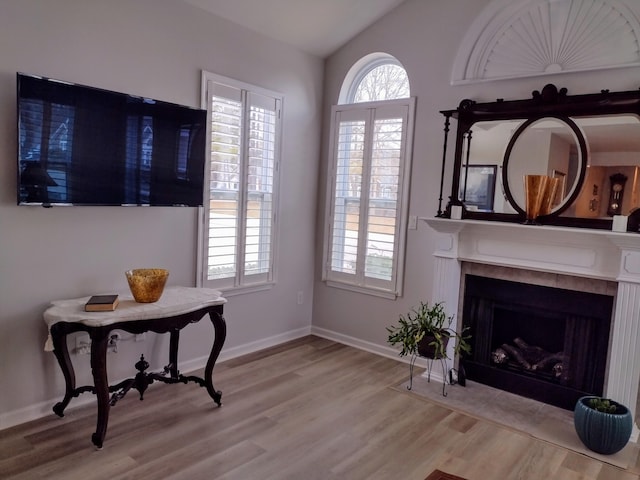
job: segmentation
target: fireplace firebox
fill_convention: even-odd
[[[613,303],[613,296],[523,283],[488,277],[465,274],[463,312],[463,325],[469,327],[472,338],[472,355],[462,361],[468,379],[563,408],[572,410],[578,398],[584,395],[602,395],[605,377]]]

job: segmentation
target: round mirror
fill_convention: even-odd
[[[569,206],[577,196],[585,175],[587,160],[587,149],[585,139],[579,127],[570,118],[554,117],[545,117],[525,121],[520,125],[511,138],[505,152],[502,173],[503,186],[506,199],[516,211],[525,214],[525,206],[524,175],[544,175],[559,179],[558,189],[551,205],[551,214],[559,214]]]

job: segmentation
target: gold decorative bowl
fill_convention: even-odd
[[[164,287],[169,274],[169,270],[157,268],[149,269],[134,269],[126,271],[125,273],[131,292],[136,302],[141,303],[152,303],[159,300],[163,292]]]

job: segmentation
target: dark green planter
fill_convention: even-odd
[[[589,401],[595,396],[584,396],[577,401],[574,411],[574,423],[577,434],[587,448],[601,454],[612,454],[621,450],[628,442],[632,432],[632,418],[631,413],[627,407],[612,401],[618,408],[617,413],[606,413],[595,410],[589,406]]]
[[[447,332],[443,332],[441,337],[442,341],[442,350],[436,353],[436,346],[432,344],[435,340],[434,336],[429,334],[425,335],[417,344],[418,354],[422,357],[433,359],[440,359],[446,357],[446,350],[450,336]]]

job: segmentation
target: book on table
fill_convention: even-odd
[[[119,303],[118,295],[94,295],[86,302],[85,307],[85,311],[89,312],[106,311],[114,311]]]

